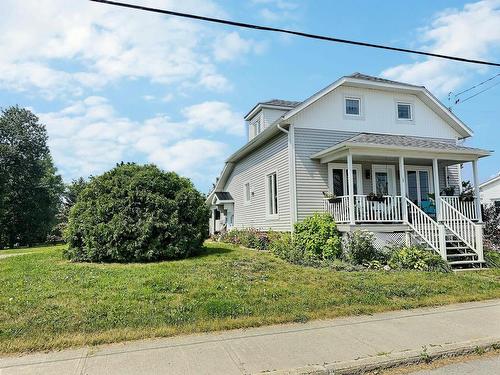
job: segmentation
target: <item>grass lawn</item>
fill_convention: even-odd
[[[500,269],[452,274],[413,272],[338,272],[290,265],[268,254],[221,244],[207,243],[203,255],[185,260],[152,264],[85,264],[71,263],[62,259],[62,246],[41,249],[21,256],[0,259],[0,353],[7,353],[54,349],[89,344],[96,344],[193,332],[217,330],[340,316],[495,298],[500,298]]]

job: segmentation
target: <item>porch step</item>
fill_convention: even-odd
[[[462,257],[477,257],[477,254],[475,253],[460,253],[458,254],[447,254],[447,258]]]
[[[452,266],[459,265],[469,265],[475,264],[480,265],[478,264],[482,264],[486,263],[484,261],[474,260],[466,260],[464,261],[451,261],[447,262]]]

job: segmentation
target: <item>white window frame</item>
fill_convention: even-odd
[[[362,118],[363,114],[363,101],[361,96],[351,95],[346,95],[344,96],[343,105],[343,112],[345,117],[350,118]],[[348,114],[347,111],[347,100],[357,100],[359,104],[359,113],[357,114]]]
[[[280,211],[279,206],[279,192],[278,190],[279,186],[279,182],[278,174],[277,170],[273,170],[266,173],[265,178],[265,189],[266,195],[265,193],[266,203],[266,219],[278,219]],[[276,189],[275,187],[276,193],[276,200],[273,199],[272,202],[276,201],[276,212],[272,212],[272,208],[270,204],[271,203],[271,196],[274,190],[270,192],[269,185],[269,179],[271,175],[276,175],[276,181],[275,179]]]
[[[395,165],[377,164],[372,164],[372,185],[373,193],[377,194],[376,189],[376,172],[388,172],[388,196],[396,196],[397,192],[396,186],[396,182]],[[390,176],[392,172],[392,182]]]
[[[328,188],[330,193],[333,193],[333,176],[332,169],[343,169],[343,184],[344,196],[348,196],[348,178],[347,163],[328,163]],[[362,168],[361,164],[353,164],[353,170],[356,170],[356,181],[358,189],[357,195],[363,195],[362,174]]]
[[[409,197],[408,171],[416,172],[417,176],[416,180],[417,184],[417,200],[419,205],[422,201],[420,186],[420,179],[418,176],[418,171],[427,171],[428,175],[429,193],[432,194],[434,193],[434,181],[432,167],[430,166],[424,166],[407,165],[405,166],[406,196]]]
[[[251,202],[252,197],[251,186],[250,181],[245,181],[243,185],[243,199],[244,205],[249,205]],[[247,195],[247,185],[248,187],[248,198]]]
[[[414,106],[412,102],[406,101],[397,100],[396,103],[395,109],[396,111],[395,115],[398,122],[413,122],[414,120]],[[399,118],[399,105],[407,105],[409,106],[410,114],[410,118]]]

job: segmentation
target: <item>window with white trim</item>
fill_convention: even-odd
[[[251,196],[250,183],[248,182],[244,184],[244,201],[245,203],[249,203],[251,200]]]
[[[277,176],[276,171],[266,176],[267,193],[268,203],[267,205],[268,211],[267,210],[268,215],[278,215],[278,193],[277,180]]]
[[[397,119],[400,120],[412,120],[413,116],[412,105],[409,103],[397,102]]]
[[[345,97],[345,115],[354,116],[360,116],[361,114],[361,98],[357,97]]]

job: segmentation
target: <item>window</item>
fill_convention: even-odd
[[[251,200],[251,196],[250,183],[248,182],[244,184],[244,201],[245,203],[249,203]]]
[[[391,195],[396,195],[395,167],[394,165],[382,165],[372,164],[372,186],[374,194]]]
[[[500,200],[495,200],[494,203],[494,205],[497,209],[500,208]]]
[[[329,178],[329,191],[333,193],[337,197],[341,196],[348,195],[348,175],[347,164],[339,163],[329,163]],[[361,180],[362,172],[361,165],[357,164],[353,164],[353,188],[354,194],[361,194],[361,192],[358,192],[358,186],[361,186]]]
[[[397,105],[397,119],[400,120],[412,120],[412,108],[411,104],[398,102]]]
[[[277,176],[276,172],[272,173],[267,176],[267,181],[268,213],[270,215],[277,215],[278,213],[278,204],[277,181]]]
[[[347,115],[356,116],[360,116],[360,110],[361,100],[360,98],[352,97],[346,97],[345,100],[345,114]]]

